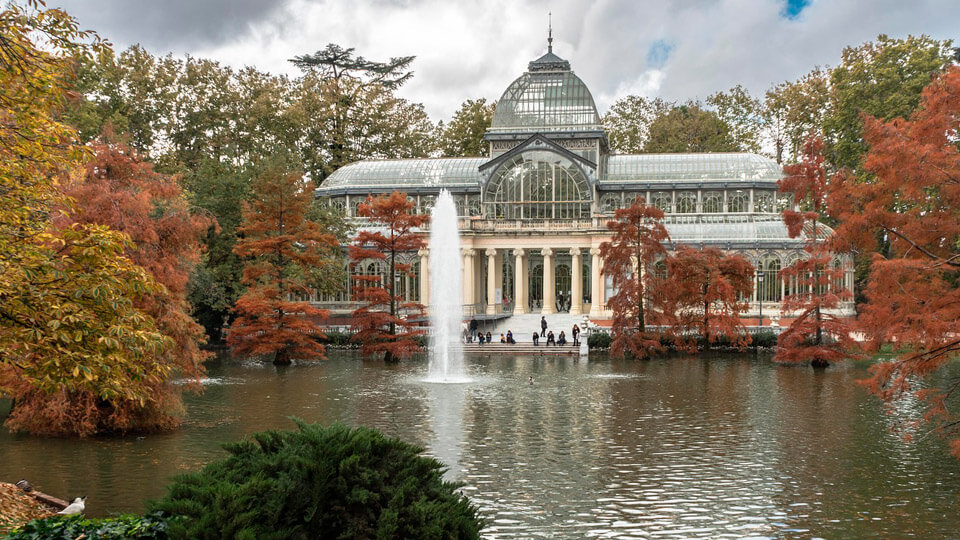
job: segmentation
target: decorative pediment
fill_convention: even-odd
[[[577,164],[592,184],[596,184],[597,176],[597,164],[569,150],[540,134],[534,134],[508,151],[480,165],[479,169],[482,185],[486,185],[492,173],[503,163],[522,153],[530,151],[551,151]]]

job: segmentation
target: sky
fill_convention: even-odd
[[[62,7],[85,28],[98,32],[119,50],[138,43],[153,54],[210,58],[234,67],[253,66],[272,73],[299,74],[288,58],[321,50],[329,43],[355,48],[357,54],[378,62],[396,56],[415,55],[413,79],[398,92],[411,101],[423,103],[432,120],[448,120],[466,99],[496,99],[525,70],[528,62],[546,52],[548,17],[551,12],[555,54],[570,61],[573,69],[591,90],[602,115],[616,99],[632,94],[675,100],[701,99],[740,83],[757,97],[779,81],[795,80],[816,66],[836,66],[844,46],[855,46],[884,34],[894,37],[925,34],[934,38],[960,40],[960,0],[127,0],[48,0],[48,7]]]

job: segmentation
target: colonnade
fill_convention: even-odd
[[[602,264],[599,247],[582,247],[564,248],[546,247],[535,250],[524,248],[487,248],[483,249],[466,248],[461,250],[462,262],[462,303],[466,306],[479,304],[477,276],[477,264],[481,257],[486,257],[487,270],[485,284],[487,302],[485,308],[485,314],[497,315],[497,290],[503,286],[503,277],[500,272],[502,257],[513,256],[513,314],[524,314],[529,312],[530,297],[529,280],[532,269],[530,257],[538,251],[543,260],[541,267],[542,291],[542,304],[540,312],[545,315],[556,313],[558,308],[555,294],[557,257],[570,254],[570,271],[569,314],[579,314],[588,313],[592,318],[604,315],[604,285],[601,272]],[[420,299],[425,306],[430,304],[430,280],[435,277],[429,274],[429,249],[421,249],[418,254],[420,258]],[[590,272],[590,303],[584,303],[583,278],[583,262],[587,256],[591,257]]]

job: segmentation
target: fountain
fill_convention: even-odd
[[[462,278],[460,248],[456,206],[449,191],[443,190],[438,197],[431,213],[430,239],[429,244],[430,319],[431,329],[430,337],[428,382],[457,383],[470,382],[463,372],[462,327],[461,282]]]

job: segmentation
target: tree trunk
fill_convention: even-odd
[[[273,362],[274,366],[286,366],[292,364],[292,360],[290,357],[289,352],[287,348],[282,348],[276,352]]]
[[[384,355],[384,362],[391,364],[398,363],[399,361],[399,357],[394,355],[391,351],[387,350]]]

